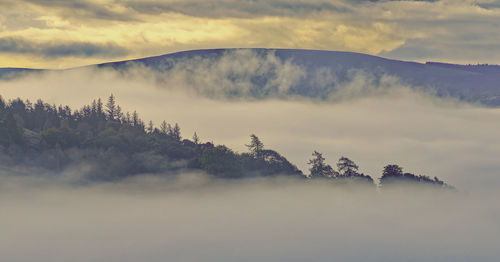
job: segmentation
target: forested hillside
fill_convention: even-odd
[[[112,94],[104,103],[99,98],[77,110],[64,106],[51,105],[39,100],[34,103],[17,99],[6,102],[0,96],[0,165],[5,168],[23,166],[59,172],[72,168],[76,168],[84,173],[84,178],[93,181],[112,181],[135,175],[146,174],[168,175],[187,170],[199,170],[218,178],[241,178],[261,176],[291,176],[303,179],[321,179],[353,184],[374,185],[372,177],[359,172],[357,164],[347,157],[341,157],[335,168],[326,163],[322,154],[316,151],[312,153],[313,158],[308,162],[310,166],[309,174],[305,174],[278,152],[265,147],[262,141],[254,134],[250,135],[250,142],[246,145],[249,152],[237,153],[225,146],[201,141],[196,133],[189,139],[183,139],[179,124],[164,121],[157,127],[150,121],[146,123],[139,116],[137,112],[123,112]],[[442,180],[402,172],[402,168],[396,165],[388,165],[384,169],[380,184],[384,187],[397,181],[447,187]]]

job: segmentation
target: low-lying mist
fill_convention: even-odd
[[[176,179],[165,180],[156,176],[142,176],[120,182],[82,186],[71,186],[56,180],[37,178],[13,178],[3,177],[0,181],[0,206],[2,235],[0,239],[0,258],[4,261],[207,261],[457,261],[496,261],[499,255],[497,247],[500,230],[500,209],[495,204],[499,194],[465,195],[459,192],[401,188],[401,191],[378,193],[374,190],[336,187],[326,183],[314,183],[284,178],[225,181],[212,180],[201,174],[181,174]]]
[[[163,120],[180,125],[183,137],[190,139],[195,130],[203,142],[210,141],[244,152],[251,133],[257,134],[267,148],[277,150],[306,173],[313,149],[324,153],[327,163],[334,165],[339,157],[346,156],[358,163],[361,172],[378,179],[385,164],[400,164],[407,172],[438,177],[456,187],[458,191],[439,191],[423,189],[402,188],[396,192],[341,187],[286,178],[231,180],[214,180],[203,174],[182,172],[168,179],[149,174],[112,183],[74,184],[80,170],[66,170],[59,176],[26,169],[0,169],[0,261],[11,261],[291,261],[497,261],[500,254],[497,247],[500,240],[500,209],[497,203],[500,196],[500,135],[500,110],[465,103],[418,92],[388,75],[383,82],[374,83],[366,73],[359,73],[326,100],[315,100],[298,97],[250,98],[227,99],[211,94],[210,98],[193,91],[192,83],[203,84],[203,73],[194,81],[157,82],[154,73],[135,69],[133,77],[106,70],[82,69],[34,75],[19,79],[0,82],[0,94],[5,98],[42,99],[47,102],[78,108],[96,98],[106,98],[112,93],[125,111],[137,111],[144,120],[152,119],[157,126]],[[295,76],[282,75],[279,79],[288,81]]]

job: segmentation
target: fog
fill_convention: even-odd
[[[497,199],[487,195],[466,195],[455,192],[417,191],[405,190],[399,193],[379,193],[369,190],[349,190],[325,185],[285,179],[233,181],[229,182],[213,181],[199,174],[185,174],[174,180],[163,180],[157,177],[142,177],[119,183],[72,187],[52,181],[2,178],[0,190],[0,205],[2,234],[0,238],[0,257],[5,261],[242,261],[498,261],[498,250],[500,213],[497,205],[491,205]]]
[[[240,152],[246,151],[249,134],[256,133],[267,148],[276,149],[306,173],[313,149],[322,152],[332,166],[341,155],[351,158],[360,166],[360,171],[378,179],[385,164],[398,164],[413,173],[438,177],[456,187],[458,191],[440,192],[402,188],[399,192],[348,189],[282,178],[233,181],[218,181],[197,173],[186,173],[167,180],[151,174],[114,183],[76,185],[70,182],[79,170],[67,170],[59,176],[24,169],[14,170],[0,169],[0,261],[11,261],[497,261],[499,254],[497,246],[500,241],[499,175],[500,135],[500,109],[468,104],[416,91],[390,76],[375,84],[367,72],[358,72],[326,100],[314,100],[298,97],[272,96],[266,99],[245,98],[229,99],[212,84],[210,93],[197,92],[193,85],[203,83],[203,79],[189,80],[185,77],[159,82],[155,73],[137,69],[127,75],[105,70],[86,69],[33,75],[23,78],[0,82],[0,94],[5,98],[42,99],[49,103],[69,105],[76,109],[99,97],[104,99],[112,93],[125,111],[136,110],[144,120],[152,119],[157,125],[163,120],[180,123],[182,135],[189,139],[195,130],[202,140],[226,145]],[[300,74],[300,68],[278,63],[276,68],[283,68],[283,74],[276,81],[296,79],[286,73]],[[215,74],[213,84],[228,75],[226,70],[209,71]]]

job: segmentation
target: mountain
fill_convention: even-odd
[[[221,61],[227,61],[226,56],[233,55],[233,59],[248,59],[247,55],[234,55],[239,52],[251,51],[254,56],[260,59],[272,61],[268,64],[264,63],[257,68],[260,72],[249,76],[249,72],[242,73],[235,70],[224,76],[230,79],[231,83],[240,83],[244,80],[249,82],[251,86],[245,95],[250,95],[256,98],[264,98],[268,96],[285,95],[291,95],[315,98],[325,98],[339,90],[340,86],[353,80],[353,76],[357,73],[362,72],[369,75],[372,83],[377,84],[386,76],[396,77],[403,83],[418,89],[429,90],[439,96],[451,96],[469,102],[479,103],[489,106],[500,106],[500,66],[494,65],[461,65],[433,62],[421,63],[393,60],[370,55],[348,52],[308,50],[276,49],[212,49],[187,51],[140,59],[107,63],[95,65],[99,68],[111,68],[125,72],[133,66],[140,65],[161,73],[167,73],[179,68],[180,64],[193,71],[209,69]],[[293,82],[284,88],[277,83],[277,79],[281,79],[276,67],[288,63],[300,69],[303,74],[295,78]],[[0,79],[20,72],[24,72],[28,69],[0,69]],[[243,95],[238,89],[231,89],[227,96],[238,96]],[[248,61],[238,61],[243,65]],[[187,66],[191,61],[194,65]],[[216,72],[213,70],[208,73]]]
[[[31,73],[45,71],[43,70],[38,69],[20,68],[0,68],[0,80],[5,79],[10,79],[19,77],[23,75]]]

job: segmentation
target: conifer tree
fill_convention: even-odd
[[[322,154],[316,151],[312,152],[313,159],[309,160],[308,164],[311,165],[310,172],[310,178],[333,178],[337,176],[337,172],[335,172],[331,166],[325,163],[325,159]]]
[[[173,128],[172,131],[172,136],[177,140],[181,140],[181,136],[180,129],[179,125],[176,123]]]
[[[255,158],[256,157],[261,157],[262,150],[264,149],[264,145],[263,144],[260,140],[255,134],[251,134],[250,137],[251,139],[250,144],[246,145],[245,146],[249,148],[249,150]]]
[[[196,132],[194,132],[193,137],[193,141],[195,144],[199,144],[199,138]]]
[[[163,120],[160,126],[160,131],[164,134],[168,134],[168,126],[165,120]]]
[[[152,133],[154,128],[153,123],[154,122],[150,120],[148,124],[147,131],[148,133]]]
[[[342,156],[339,160],[337,164],[339,174],[342,176],[348,177],[357,175],[358,169],[359,167],[353,161],[346,157]]]
[[[111,94],[108,98],[108,103],[107,101],[106,108],[107,118],[110,120],[114,120],[116,115],[116,104],[115,99],[113,94]]]

